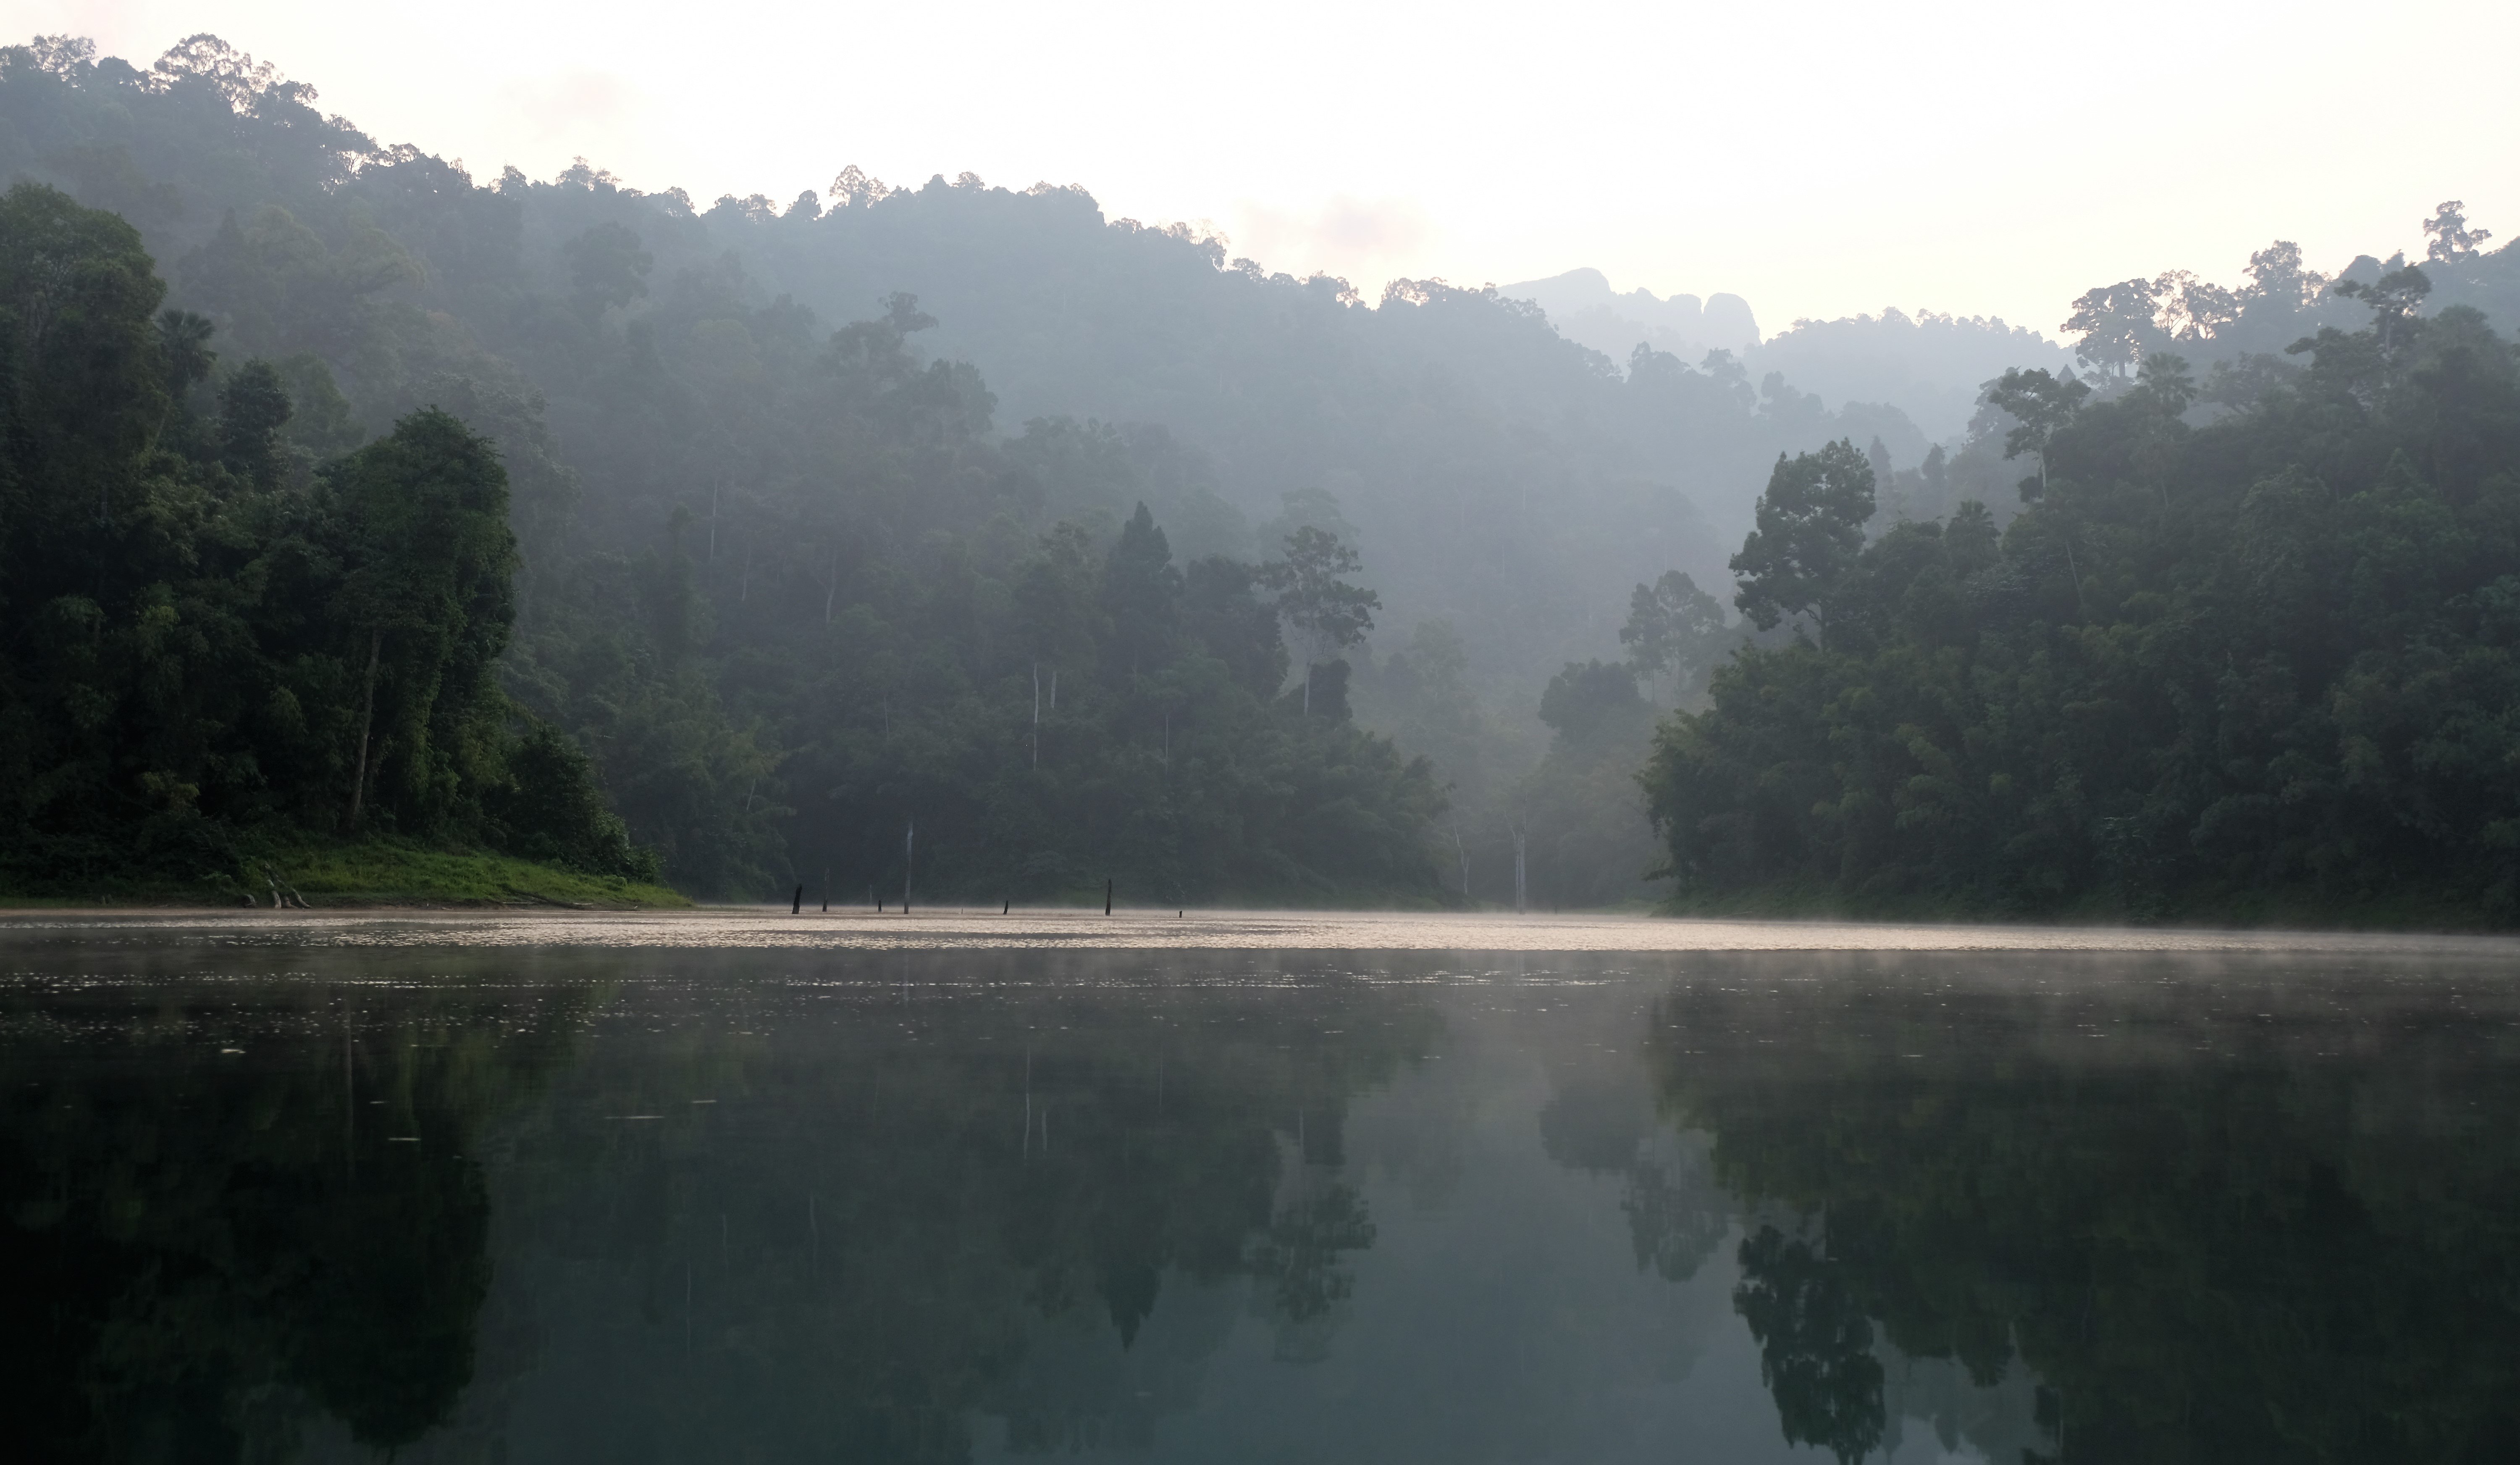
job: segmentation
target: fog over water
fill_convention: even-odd
[[[2520,1031],[2511,943],[2152,937],[2047,950],[1897,949],[1919,933],[1857,927],[1879,950],[1750,950],[1737,931],[1660,925],[1708,942],[1696,950],[1402,949],[1406,943],[1582,939],[1613,923],[1231,917],[1246,945],[905,948],[752,943],[749,934],[847,925],[747,911],[658,921],[0,922],[0,1390],[15,1444],[43,1459],[137,1459],[177,1439],[243,1460],[796,1459],[995,1460],[1056,1452],[1148,1460],[1887,1460],[1899,1464],[2155,1458],[2211,1439],[2228,1455],[2277,1453],[2305,1428],[2427,1459],[2491,1460],[2511,1433],[2513,1195]],[[1062,923],[1156,940],[1158,918],[1009,917],[1021,941]],[[1380,950],[1270,947],[1271,939],[1382,942]]]
[[[912,914],[806,913],[761,908],[658,914],[449,912],[441,914],[167,915],[24,914],[0,917],[0,932],[21,942],[63,942],[68,949],[159,948],[172,941],[219,948],[349,949],[414,947],[630,950],[932,951],[959,950],[1407,952],[2057,952],[2150,954],[2280,953],[2386,958],[2424,955],[2502,964],[2520,958],[2520,943],[2509,938],[2065,926],[1914,925],[1840,922],[1737,922],[1621,917],[1122,909],[1109,916],[1090,911],[920,909]]]
[[[1909,1465],[2520,1459],[2520,6],[868,6],[24,0],[0,34],[0,1452],[44,1461],[525,1465],[548,1461],[1776,1462]]]

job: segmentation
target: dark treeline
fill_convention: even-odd
[[[1963,501],[1947,518],[1885,522],[1875,468],[1849,442],[1778,462],[1735,568],[1743,613],[1788,639],[1745,650],[1712,676],[1711,705],[1663,728],[1646,778],[1683,890],[1719,897],[1779,887],[1884,909],[1918,902],[1976,912],[2105,911],[2134,917],[2358,906],[2433,918],[2509,920],[2520,907],[2520,783],[2507,750],[2520,704],[2520,393],[2511,345],[2470,305],[2418,313],[2432,277],[2399,260],[2386,274],[2317,285],[2322,315],[2357,314],[2268,353],[2220,349],[2202,377],[2158,334],[2116,344],[2086,321],[2094,375],[2010,371],[1987,391],[2023,478],[2018,514],[2001,528],[1985,504]],[[2434,272],[2458,277],[2478,265],[2453,207]]]
[[[653,858],[632,847],[577,746],[509,701],[495,680],[513,621],[507,479],[492,446],[442,411],[415,411],[385,435],[308,474],[281,435],[292,413],[281,373],[259,360],[228,373],[210,394],[212,327],[190,312],[157,310],[164,290],[129,225],[38,185],[20,185],[0,201],[0,621],[7,649],[0,659],[0,874],[37,886],[127,875],[134,865],[252,887],[249,835],[277,830],[379,830],[485,843],[598,874],[653,878]]]
[[[2001,323],[1885,315],[1797,327],[1751,352],[1644,330],[1623,354],[1595,351],[1501,292],[1400,280],[1371,308],[1342,280],[1273,273],[1197,230],[1106,219],[1081,188],[956,181],[894,189],[854,169],[789,203],[641,192],[585,163],[550,180],[484,178],[319,112],[313,91],[202,35],[142,69],[59,36],[0,52],[0,178],[31,178],[130,222],[162,275],[207,366],[168,390],[205,464],[242,374],[278,384],[266,477],[294,504],[346,456],[434,408],[497,447],[517,549],[482,726],[557,759],[582,751],[633,843],[687,890],[991,898],[1075,893],[1115,878],[1138,899],[1436,899],[1588,904],[1643,897],[1657,841],[1632,783],[1658,713],[1732,699],[1743,758],[1655,765],[1683,879],[1733,889],[1783,882],[2031,910],[2109,890],[2134,911],[2254,882],[2295,889],[2309,840],[2322,870],[2408,868],[2301,778],[2234,769],[2311,726],[2214,752],[2198,711],[2206,665],[2250,663],[2245,633],[2195,597],[2252,484],[2290,462],[2343,494],[2377,480],[2328,477],[2328,447],[2287,442],[2276,401],[2329,402],[2343,464],[2403,436],[2416,474],[2446,496],[2469,493],[2429,466],[2423,322],[2512,323],[2520,274],[2452,209],[2434,221],[2430,306],[2383,350],[2386,390],[2333,381],[2282,347],[2326,329],[2352,340],[2399,260],[2359,259],[2330,280],[2278,242],[2228,288],[2178,271],[2089,292],[2066,323],[2088,371],[2062,404],[1967,380],[2028,339]],[[1770,463],[1844,441],[1873,480],[1852,570],[1763,630],[1725,615],[1726,550],[1754,526]],[[357,741],[333,703],[294,752],[205,775],[128,758],[106,777],[127,820],[184,800],[213,823],[249,817],[233,791],[300,778],[305,828],[343,829]],[[2054,679],[2096,667],[2101,627],[2141,624],[2150,654],[2184,659],[2178,709],[2148,662],[2090,767],[2062,729],[1968,709],[2099,706]],[[1969,594],[1967,648],[1836,602],[1906,595],[1906,569],[1992,538],[2018,596]],[[1784,667],[1869,665],[1894,643],[1965,663],[1932,716],[1901,700],[1745,691]],[[492,761],[468,765],[478,791],[381,808],[379,831],[530,844],[490,791],[533,787]],[[1965,431],[1935,443],[1896,405],[1822,401],[1768,364],[1827,384],[1876,383],[1943,428],[1972,399]],[[2279,670],[2308,709],[2334,668],[2295,647]],[[2053,493],[2031,506],[2013,485],[2051,435]],[[1986,691],[1999,641],[2040,690]],[[2239,874],[2248,828],[2281,826],[2281,852]],[[1967,763],[1941,801],[1915,744]],[[1793,624],[1818,632],[1834,608],[1847,633],[1796,660]],[[2194,635],[2142,618],[2178,584]],[[2141,361],[2187,358],[2187,386],[2138,383]],[[10,635],[39,637],[37,603],[12,595]],[[2170,739],[2185,771],[2129,771]],[[1808,575],[1784,545],[1770,599]],[[1718,687],[1714,670],[1742,643],[1761,649]]]
[[[17,366],[5,492],[10,627],[6,754],[21,879],[90,878],[133,857],[177,871],[235,874],[241,836],[280,829],[458,837],[608,874],[655,875],[601,801],[585,755],[527,709],[535,704],[613,740],[657,731],[601,698],[672,698],[702,664],[711,616],[678,512],[661,550],[633,563],[591,557],[540,585],[551,607],[497,682],[517,613],[506,474],[494,446],[434,406],[406,415],[387,435],[308,471],[281,437],[293,413],[281,370],[258,358],[225,374],[209,415],[189,405],[215,364],[209,321],[156,307],[163,292],[131,227],[38,184],[0,200],[0,274]],[[968,373],[917,366],[902,342],[922,320],[904,297],[888,318],[843,329],[823,345],[784,424],[875,468],[871,487],[938,506],[937,487],[965,486],[979,532],[934,545],[920,581],[894,571],[881,590],[892,619],[772,580],[726,609],[784,652],[728,658],[717,682],[808,735],[788,751],[788,777],[828,791],[794,826],[802,853],[893,883],[914,879],[915,820],[926,821],[930,888],[1039,895],[1118,874],[1158,899],[1237,893],[1409,894],[1427,884],[1422,829],[1439,801],[1424,767],[1350,724],[1340,652],[1370,625],[1374,597],[1342,579],[1356,559],[1322,529],[1300,528],[1266,566],[1210,557],[1180,568],[1143,504],[1105,551],[1071,524],[1034,539],[1006,514],[1002,455],[952,410]],[[771,759],[719,716],[700,729],[753,755],[744,805],[657,819],[633,779],[624,801],[666,829],[733,832],[721,845],[670,844],[681,878],[721,889],[758,881],[772,850],[742,845],[744,812],[777,810]],[[796,504],[788,539],[821,530],[833,558],[858,553],[811,504]],[[1290,694],[1281,617],[1306,641]],[[614,759],[634,770],[709,751],[671,749]],[[1064,450],[1112,451],[1112,438],[1080,432]],[[682,693],[706,714],[718,706],[705,683]]]
[[[1545,751],[1539,693],[1560,665],[1613,650],[1619,611],[1598,589],[1688,567],[1710,584],[1765,460],[1847,433],[1917,455],[1924,439],[1896,409],[1827,405],[1719,351],[1693,364],[1650,347],[1618,361],[1561,338],[1534,305],[1434,281],[1397,283],[1372,309],[1340,280],[1272,273],[1193,230],[1107,219],[1080,188],[990,188],[971,176],[901,190],[845,169],[825,196],[697,205],[677,191],[642,193],[588,165],[539,183],[513,171],[481,181],[415,148],[379,146],[295,84],[206,36],[139,68],[60,37],[10,50],[0,66],[0,174],[36,178],[133,222],[171,285],[169,302],[216,325],[220,374],[268,359],[291,391],[290,451],[320,463],[433,404],[494,440],[505,457],[519,553],[506,690],[588,750],[630,831],[680,884],[713,892],[896,883],[908,825],[921,818],[940,893],[986,898],[1116,873],[1146,896],[1415,893],[1454,890],[1465,855],[1481,899],[1508,895],[1510,838],[1552,817],[1521,781]],[[1187,568],[1214,555],[1258,568],[1304,526],[1338,534],[1382,601],[1382,655],[1351,650],[1357,720],[1379,731],[1433,721],[1469,730],[1432,776],[1452,789],[1450,827],[1425,825],[1422,793],[1342,732],[1322,782],[1285,790],[1276,744],[1231,755],[1276,827],[1252,825],[1249,801],[1180,816],[1233,834],[1148,881],[1144,854],[1185,799],[1157,703],[1116,724],[1103,648],[1063,647],[1043,766],[1086,793],[1073,798],[986,787],[1030,751],[1030,654],[1012,593],[1066,522],[1098,568],[1142,501]],[[1638,893],[1643,820],[1623,796],[1616,850],[1569,823],[1535,847],[1534,897]],[[1353,864],[1321,864],[1318,851],[1356,848],[1350,804],[1405,837],[1405,852],[1375,833]],[[1098,763],[1104,747],[1148,748],[1174,789]],[[1383,675],[1392,652],[1424,645],[1431,675]],[[998,831],[1056,828],[1058,849]],[[1217,704],[1209,725],[1260,726]]]
[[[596,836],[549,822],[585,801],[514,769],[526,756],[577,771],[589,753],[631,836],[687,888],[746,893],[804,879],[822,895],[1043,896],[1117,881],[1135,898],[1433,898],[1432,777],[1349,718],[1343,656],[1373,621],[1353,550],[1296,515],[1268,543],[1200,526],[1233,515],[1199,485],[1200,466],[1161,431],[1045,419],[1004,438],[978,374],[910,348],[932,320],[896,293],[874,318],[833,332],[786,298],[766,299],[730,258],[661,274],[641,239],[606,210],[666,208],[593,180],[477,190],[437,160],[380,149],[206,37],[144,73],[63,42],[6,53],[13,164],[60,174],[158,236],[183,310],[160,317],[143,238],[37,184],[12,194],[14,381],[22,422],[94,410],[112,422],[18,435],[11,553],[40,571],[11,581],[14,858],[22,876],[80,880],[129,849],[182,874],[216,869],[242,828],[404,833],[567,855]],[[443,489],[462,548],[426,550],[362,484],[399,472],[404,499]],[[56,317],[57,277],[112,255],[109,304]],[[126,493],[89,529],[89,448],[161,494]],[[1176,555],[1146,502],[1242,557]],[[570,227],[549,258],[526,265],[540,199]],[[112,358],[112,381],[62,364]]]

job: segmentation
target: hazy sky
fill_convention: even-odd
[[[580,155],[641,188],[791,198],[853,162],[897,185],[970,169],[992,184],[1084,183],[1111,216],[1212,221],[1273,270],[1332,270],[1372,291],[1395,274],[1503,283],[1593,264],[1622,289],[1747,296],[1765,328],[1889,305],[2001,315],[2050,332],[2083,287],[2178,266],[2231,282],[2251,250],[2284,236],[2331,271],[2358,252],[2421,251],[2419,220],[2452,196],[2502,240],[2520,231],[2520,4],[2413,1],[2393,6],[2258,3],[1692,5],[1290,2],[1264,7],[940,0],[887,6],[444,0],[427,6],[275,0],[14,0],[11,30],[78,33],[142,66],[181,36],[207,29],[304,82],[375,137],[464,159],[480,178],[511,162],[545,178]]]

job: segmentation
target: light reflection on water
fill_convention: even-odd
[[[1203,949],[1238,951],[1454,951],[1473,953],[1759,951],[2082,951],[2099,953],[2260,951],[2462,955],[2502,960],[2516,948],[2509,938],[2417,937],[2284,931],[1681,920],[1641,916],[1276,911],[1016,910],[1009,914],[976,909],[802,912],[747,907],[675,912],[432,912],[354,913],[196,912],[107,917],[89,913],[0,917],[0,928],[25,939],[57,935],[90,945],[121,941],[384,946],[454,944],[465,946],[846,950]]]
[[[47,1457],[469,1460],[966,1460],[1044,1452],[1208,1461],[2295,1458],[2309,1440],[2355,1458],[2499,1459],[2520,1435],[2506,1386],[2520,1360],[2520,1029],[2507,944],[2148,933],[1999,932],[1549,919],[1237,915],[1003,918],[1025,944],[979,947],[995,913],[859,920],[737,912],[669,917],[15,922],[0,939],[3,1401],[20,1439]]]

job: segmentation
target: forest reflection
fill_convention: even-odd
[[[2520,1085],[2507,972],[2300,962],[2028,963],[1995,958],[1941,963],[1949,975],[1921,979],[1865,958],[1804,963],[1796,981],[1761,962],[1677,984],[1655,1006],[1646,1047],[1664,1116],[1712,1136],[1711,1166],[1743,1215],[1735,1305],[1756,1340],[1786,1437],[1861,1460],[1897,1428],[1885,1400],[1884,1356],[1955,1361],[1978,1387],[2032,1378],[2042,1445],[2016,1458],[2047,1460],[2511,1459],[2520,1448],[2520,1409],[2507,1383],[2520,1375],[2520,1140],[2508,1122]],[[1638,1210],[1641,1257],[1654,1228]]]
[[[2044,1460],[2505,1456],[2520,1435],[2504,1385],[2520,1363],[2520,1184],[2509,999],[2482,975],[2238,958],[1692,956],[1564,958],[1554,970],[1217,953],[675,954],[664,977],[618,953],[319,953],[310,975],[269,977],[267,954],[143,953],[113,970],[22,974],[0,990],[0,1059],[9,1106],[0,1177],[0,1382],[21,1448],[55,1459],[966,1459],[1046,1451],[1260,1458],[1295,1440],[1316,1455],[1638,1458],[1743,1431],[1735,1457]]]

